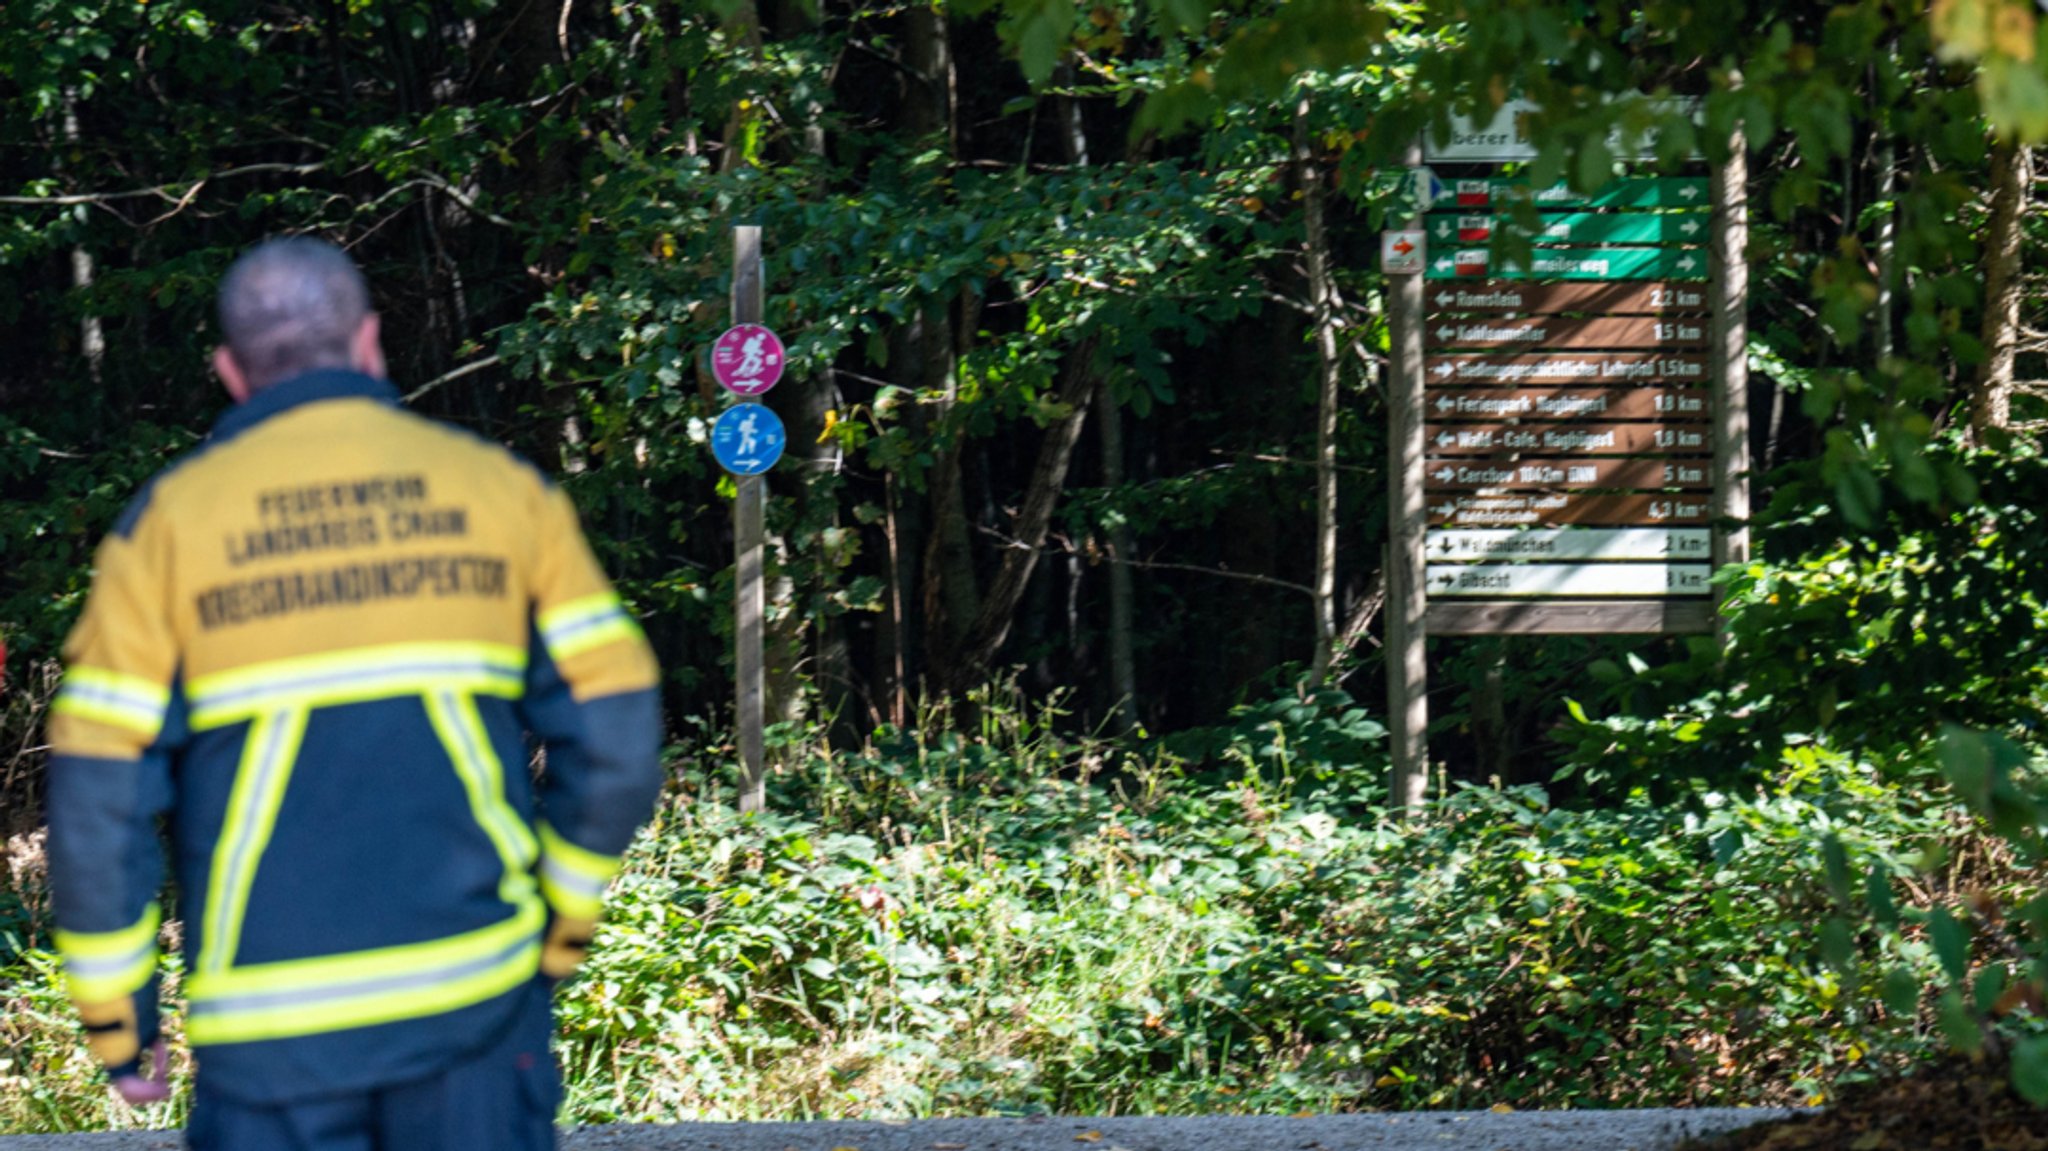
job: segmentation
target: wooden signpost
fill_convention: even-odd
[[[1393,448],[1388,606],[1389,684],[1397,803],[1418,805],[1426,770],[1423,635],[1684,633],[1714,630],[1713,569],[1746,556],[1745,294],[1745,153],[1738,135],[1733,158],[1709,176],[1620,178],[1589,194],[1492,175],[1441,179],[1424,169],[1416,179],[1433,211],[1418,221],[1426,244],[1420,273],[1391,276]]]
[[[738,805],[742,812],[760,811],[765,805],[765,724],[766,694],[764,664],[765,589],[765,471],[773,466],[786,448],[780,422],[767,408],[746,401],[727,409],[714,426],[711,448],[721,467],[734,476],[736,727],[742,777]],[[720,337],[711,353],[713,373],[726,390],[743,399],[766,393],[783,374],[784,348],[773,332],[759,325],[765,305],[760,226],[741,225],[734,228],[734,266],[730,302],[734,326]]]

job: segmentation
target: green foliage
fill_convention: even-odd
[[[1882,1006],[1887,974],[1934,969],[1924,946],[1829,962],[1807,926],[1833,907],[1824,843],[1838,844],[1842,868],[1895,867],[1923,841],[1951,833],[1954,809],[1875,786],[1868,768],[1840,759],[1794,758],[1769,792],[1702,795],[1703,815],[1637,800],[1610,811],[1560,811],[1536,789],[1460,789],[1423,823],[1405,826],[1377,811],[1379,760],[1347,761],[1374,734],[1346,719],[1351,706],[1338,697],[1250,708],[1194,762],[1159,752],[1089,782],[1108,750],[1031,733],[988,740],[927,728],[922,738],[891,735],[862,755],[812,759],[780,782],[780,800],[824,815],[742,821],[720,805],[674,806],[642,844],[588,975],[566,994],[565,1039],[579,1117],[1263,1110],[1340,1107],[1639,1105],[1807,1100],[1859,1065],[1892,1064],[1926,1047],[1913,997],[1901,1015]]]
[[[1688,660],[1631,674],[1612,667],[1596,703],[1617,712],[1579,730],[1566,770],[1594,781],[1651,782],[1681,761],[1686,775],[1730,779],[1776,759],[1786,746],[1809,745],[1863,752],[1908,773],[1928,770],[1925,749],[1944,721],[2000,731],[2016,724],[2035,729],[2048,718],[2048,523],[2036,494],[2048,484],[2048,461],[2030,453],[1979,453],[1964,460],[1981,482],[1979,501],[1970,506],[1893,506],[1870,532],[1855,532],[1845,514],[1827,504],[1812,470],[1782,486],[1777,504],[1789,518],[1764,535],[1762,555],[1787,555],[1781,562],[1761,559],[1723,575],[1729,601],[1727,653],[1705,640],[1694,641]],[[1953,452],[1936,451],[1932,461],[1943,469],[1958,466]]]
[[[587,971],[558,998],[571,1120],[1126,1112],[1291,1112],[1299,1109],[1804,1103],[1843,1078],[1912,1058],[1933,1044],[1916,989],[1951,958],[1951,944],[1857,930],[1839,955],[1810,929],[1840,904],[1842,876],[1878,875],[1891,891],[1930,844],[1977,846],[1950,802],[1878,785],[1872,768],[1840,756],[1794,755],[1754,793],[1700,793],[1690,808],[1632,800],[1603,811],[1560,810],[1538,789],[1459,789],[1418,823],[1385,814],[1379,734],[1339,693],[1254,705],[1200,742],[1130,751],[1059,737],[1055,715],[986,695],[971,731],[929,717],[916,734],[884,730],[858,754],[801,753],[775,783],[777,805],[814,815],[741,817],[715,798],[730,786],[721,760],[685,761],[689,780],[634,847]],[[44,1005],[12,1042],[35,1090],[57,1090],[70,1072],[47,962],[10,969],[12,1001]],[[20,1130],[130,1122],[86,1107],[90,1094],[70,1087],[64,1119],[10,1116]],[[1900,891],[1907,920],[1940,923],[1940,914]]]

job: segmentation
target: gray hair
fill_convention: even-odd
[[[268,240],[247,251],[233,263],[222,282],[218,299],[219,319],[226,347],[253,387],[262,388],[315,368],[349,366],[351,339],[371,312],[367,284],[351,259],[334,244],[304,236]]]

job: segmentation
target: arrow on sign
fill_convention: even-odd
[[[1453,302],[1456,298],[1453,294],[1447,292],[1440,292],[1436,299],[1439,306],[1447,306]]]
[[[1447,432],[1442,432],[1436,439],[1436,443],[1441,447],[1448,446],[1456,442],[1457,437],[1451,433]]]
[[[1447,238],[1451,232],[1449,223],[1441,220],[1436,224],[1435,233],[1438,238]]]
[[[1456,474],[1455,470],[1447,466],[1442,468],[1431,477],[1441,482],[1447,482],[1454,478]]]
[[[1456,511],[1458,506],[1454,503],[1448,503],[1433,509],[1437,515],[1445,517],[1451,517]]]
[[[1449,396],[1444,396],[1437,402],[1436,406],[1439,411],[1446,412],[1450,411],[1456,407],[1456,403]]]
[[[1393,250],[1398,254],[1402,256],[1406,256],[1415,250],[1415,246],[1407,241],[1403,240],[1393,245]]]
[[[1453,261],[1448,258],[1441,258],[1436,261],[1434,266],[1436,270],[1441,271],[1448,270],[1453,267]]]
[[[1681,188],[1678,193],[1680,197],[1690,200],[1697,198],[1700,193],[1700,186],[1688,183]]]
[[[1694,257],[1687,255],[1678,261],[1674,266],[1680,270],[1688,271],[1697,266]]]
[[[1444,326],[1439,329],[1437,333],[1440,340],[1448,341],[1457,334],[1457,329],[1449,326]]]
[[[1434,374],[1440,377],[1447,377],[1451,375],[1454,370],[1454,366],[1449,362],[1440,364],[1433,370]]]
[[[1432,581],[1433,585],[1446,589],[1453,587],[1456,583],[1455,577],[1449,574],[1445,574]]]
[[[1694,220],[1689,220],[1680,225],[1680,230],[1684,232],[1688,235],[1696,234],[1700,227],[1699,223]]]

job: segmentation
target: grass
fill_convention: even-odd
[[[1812,926],[1831,915],[1822,828],[1854,868],[1976,833],[1947,800],[1872,784],[1864,764],[1810,753],[1748,796],[1713,796],[1690,804],[1559,811],[1537,789],[1461,789],[1415,823],[1382,812],[1380,731],[1340,694],[1247,707],[1230,725],[1170,744],[1127,749],[1057,735],[1058,715],[985,695],[966,730],[941,714],[848,751],[788,741],[765,816],[733,811],[727,750],[708,739],[672,763],[677,783],[629,856],[587,972],[558,994],[558,1051],[567,1079],[566,1121],[784,1119],[936,1115],[1289,1113],[1376,1109],[1809,1103],[1873,1069],[1907,1065],[1940,1046],[1927,1008],[1886,1009],[1885,980],[1903,970],[1926,984],[1928,950],[1865,937],[1848,960],[1824,960]],[[2,969],[0,1132],[176,1125],[179,1105],[128,1114],[94,1082],[45,958],[33,952]]]

